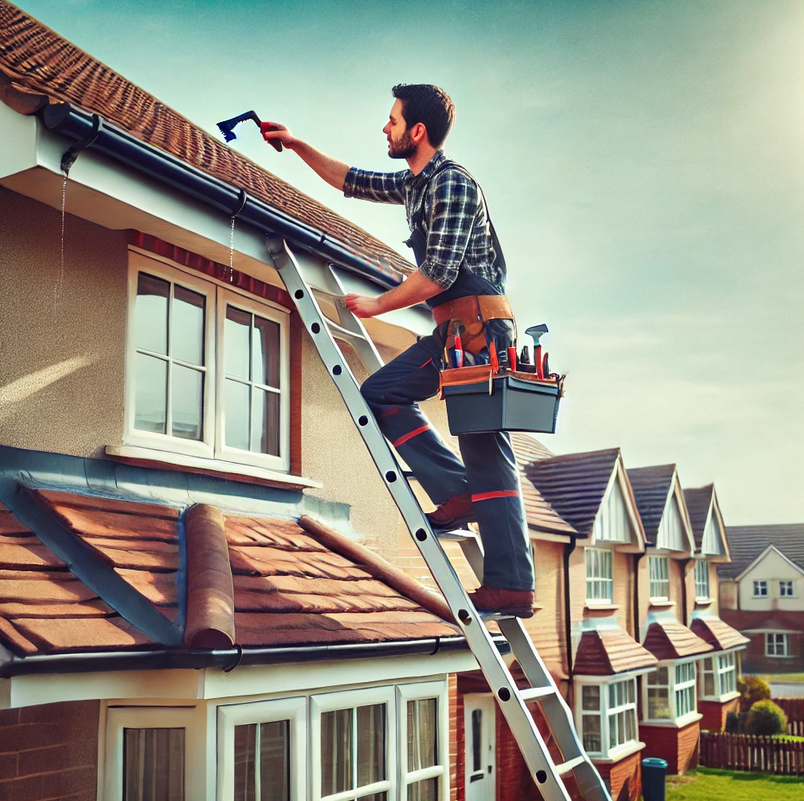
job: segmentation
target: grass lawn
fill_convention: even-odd
[[[763,674],[758,676],[769,683],[786,684],[804,684],[804,673],[789,673],[787,674]]]
[[[804,797],[804,783],[801,777],[787,777],[745,772],[735,772],[705,768],[699,768],[695,775],[667,777],[666,801],[802,801]]]

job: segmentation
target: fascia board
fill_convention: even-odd
[[[37,165],[37,141],[38,123],[36,117],[28,116],[16,112],[0,100],[0,139],[3,143],[0,153],[0,182],[5,183],[5,179],[17,173],[22,172]]]
[[[621,452],[617,457],[615,475],[620,482],[621,488],[623,491],[623,496],[626,500],[626,508],[638,542],[632,545],[639,545],[638,552],[644,552],[647,544],[646,536],[639,513],[632,487],[628,478]],[[607,491],[606,496],[611,490],[611,485]]]

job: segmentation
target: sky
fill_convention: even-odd
[[[388,159],[383,128],[393,101],[390,87],[399,82],[441,84],[455,101],[458,117],[445,149],[481,183],[509,266],[508,290],[521,329],[545,321],[551,368],[568,376],[556,434],[541,438],[556,454],[620,447],[627,467],[675,463],[685,488],[714,482],[726,525],[804,522],[804,134],[804,3],[799,0],[411,0],[228,0],[17,0],[20,7],[203,128],[216,133],[215,122],[252,109],[350,164],[372,169],[400,169]],[[353,221],[405,255],[406,224],[400,208],[345,199],[313,175],[293,153],[278,154],[262,142],[255,126],[240,126],[233,146],[264,167]]]

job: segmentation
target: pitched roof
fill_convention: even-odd
[[[648,628],[643,646],[661,661],[672,660],[704,653],[713,650],[713,646],[702,639],[680,622],[667,620],[668,621],[655,621]]]
[[[667,503],[667,499],[672,487],[676,467],[672,465],[654,466],[628,469],[627,474],[632,487],[647,539],[650,544],[655,544],[662,517]]]
[[[738,631],[716,616],[695,617],[690,626],[691,630],[699,637],[713,646],[715,650],[725,650],[747,644],[749,640]]]
[[[286,647],[321,644],[385,642],[456,636],[457,630],[438,616],[450,614],[440,598],[365,548],[308,518],[289,520],[223,513],[214,507],[199,504],[187,510],[166,505],[49,490],[21,491],[19,502],[23,518],[36,520],[35,532],[7,507],[0,505],[0,641],[17,657],[45,654],[143,650],[162,648]]]
[[[397,281],[412,270],[412,266],[394,251],[358,227],[230,148],[158,100],[7,1],[0,0],[0,97],[10,103],[22,97],[18,107],[26,112],[35,110],[37,103],[31,99],[41,96],[39,103],[69,102],[90,113],[95,113],[150,145],[167,152],[233,186],[244,189],[252,196],[336,238],[371,258],[381,270]]]
[[[714,484],[710,484],[703,487],[690,489],[684,489],[684,496],[697,549],[701,548],[709,512],[712,503],[714,491]]]
[[[525,476],[557,515],[568,523],[583,537],[592,534],[594,522],[620,455],[619,448],[599,451],[556,456],[532,462],[525,467]]]
[[[657,665],[657,658],[622,630],[613,628],[586,631],[583,634],[576,654],[573,671],[577,675],[610,675]]]
[[[726,532],[732,559],[731,563],[718,566],[718,572],[721,577],[732,578],[739,575],[771,545],[775,546],[786,557],[804,571],[804,524],[795,524],[740,526],[727,526]]]

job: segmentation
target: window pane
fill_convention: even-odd
[[[124,762],[123,801],[184,801],[184,729],[153,728],[155,729],[124,729]]]
[[[224,330],[225,374],[246,380],[250,379],[249,364],[249,339],[251,319],[251,314],[236,309],[231,306],[227,306],[225,325]]]
[[[226,402],[225,411],[225,442],[226,446],[245,450],[249,450],[250,439],[249,386],[232,380],[225,380],[225,387]]]
[[[472,711],[472,772],[477,772],[482,770],[482,710],[478,709]]]
[[[167,362],[157,358],[138,353],[135,357],[135,418],[134,425],[136,429],[157,433],[165,434],[167,422]]]
[[[173,384],[172,401],[173,406],[172,423],[172,432],[174,436],[194,440],[202,440],[203,379],[205,375],[200,371],[181,366],[174,363],[172,371]]]
[[[715,695],[715,689],[714,674],[706,672],[708,673],[704,673],[703,680],[703,694],[710,697]]]
[[[167,355],[167,318],[168,300],[170,293],[170,282],[145,274],[141,272],[138,276],[137,296],[135,306],[135,343],[137,348],[151,351],[160,354]]]
[[[385,756],[385,704],[357,707],[357,733],[358,738],[357,749],[357,784],[358,788],[386,779]]]
[[[352,762],[352,709],[344,709],[326,712],[321,715],[322,796],[329,795],[353,789],[351,768]]]
[[[666,719],[670,717],[669,700],[667,688],[648,688],[647,692],[648,700],[648,717],[651,719]]]
[[[438,778],[432,778],[408,786],[408,792],[407,797],[408,801],[438,801]]]
[[[255,316],[252,340],[252,374],[254,382],[279,389],[279,343],[280,327],[278,323]]]
[[[261,801],[289,801],[290,797],[290,720],[260,724],[261,745],[260,750]]]
[[[596,685],[582,686],[582,710],[598,711],[600,708],[600,687]]]
[[[256,724],[235,726],[234,739],[234,801],[255,801],[255,754]]]
[[[173,358],[195,365],[203,365],[204,325],[205,297],[175,284],[173,306],[171,338],[171,354]]]
[[[280,398],[278,394],[259,389],[255,387],[252,391],[253,415],[253,424],[251,450],[255,452],[279,455]]]
[[[408,771],[413,771],[432,766],[437,764],[437,699],[425,699],[408,702]]]
[[[586,751],[597,753],[601,752],[600,721],[600,717],[593,715],[583,715],[583,744]]]

